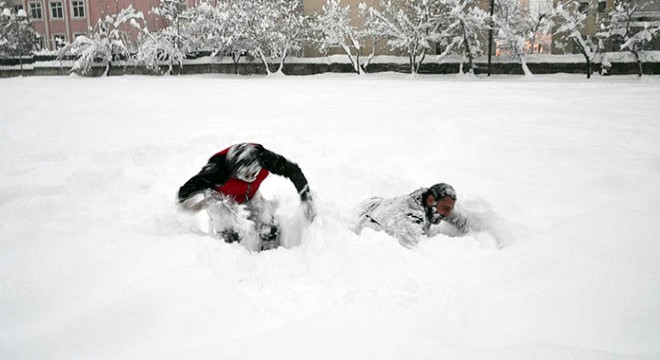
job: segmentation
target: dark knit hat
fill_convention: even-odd
[[[457,196],[455,190],[451,185],[444,183],[439,183],[432,186],[425,191],[422,196],[422,202],[424,206],[429,195],[433,195],[436,201],[446,197],[452,198],[453,200],[457,200]]]

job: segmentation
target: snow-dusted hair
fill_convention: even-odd
[[[257,150],[255,144],[247,143],[242,143],[231,146],[227,153],[227,160],[232,168],[235,168],[256,163],[258,163]]]
[[[452,198],[453,200],[457,200],[456,190],[451,185],[444,183],[439,183],[432,186],[425,191],[422,195],[422,204],[426,207],[426,200],[429,195],[433,195],[436,201],[446,197]]]
[[[233,145],[227,153],[227,162],[234,176],[239,179],[250,183],[255,181],[262,168],[259,158],[258,150],[256,144],[242,143],[241,144]]]

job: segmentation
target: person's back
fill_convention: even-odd
[[[399,240],[402,245],[407,247],[411,247],[416,245],[420,236],[423,235],[423,227],[425,220],[425,215],[424,210],[421,204],[421,199],[422,193],[427,189],[421,188],[407,195],[399,196],[391,198],[383,198],[377,197],[371,198],[360,205],[361,210],[358,221],[354,228],[355,233],[360,234],[363,228],[366,227],[379,231],[384,231]]]

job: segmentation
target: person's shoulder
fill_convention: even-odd
[[[256,149],[258,154],[263,154],[267,152],[273,152],[267,149],[261,144],[257,143],[253,143],[254,148]]]
[[[428,189],[424,187],[421,187],[413,191],[409,194],[410,197],[414,198],[418,199],[417,198],[421,199],[423,193],[427,191]]]
[[[409,207],[418,209],[422,209],[422,199],[423,195],[428,189],[423,187],[419,187],[421,188],[416,189],[406,196]]]
[[[215,154],[209,158],[208,163],[219,164],[217,165],[223,164],[226,162],[227,154],[226,152],[220,152]]]
[[[262,160],[273,161],[278,158],[283,156],[263,146],[262,144],[255,143],[253,144],[252,144],[256,150],[256,153],[258,157]]]

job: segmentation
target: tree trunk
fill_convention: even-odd
[[[234,66],[235,71],[235,75],[238,75],[238,66],[240,59],[242,55],[239,53],[237,57],[236,54],[237,56],[236,52],[232,52],[232,59]]]
[[[267,60],[264,54],[260,51],[258,51],[258,55],[262,61],[265,66],[267,75],[271,75],[272,74],[269,68],[269,65]]]
[[[362,68],[361,62],[360,64],[361,48],[362,48],[359,42],[357,42],[351,35],[351,41],[352,45],[356,50],[356,70],[357,74],[362,74],[366,72],[367,71]]]
[[[356,65],[356,63],[353,59],[353,57],[348,46],[344,45],[341,45],[342,48],[345,52],[350,61],[352,66],[357,74],[360,74],[359,67],[359,61]],[[358,53],[358,62],[359,60],[359,51]]]
[[[284,74],[283,71],[284,64],[286,59],[288,55],[288,49],[285,49],[278,68],[277,73],[282,74]]]
[[[573,40],[579,50],[585,58],[586,61],[587,79],[590,79],[592,71],[591,68],[591,60],[587,52],[586,48],[582,44],[577,38],[573,37]]]
[[[375,51],[372,47],[372,52],[367,56],[367,60],[363,63],[365,64],[360,68],[363,73],[367,73],[367,68],[375,55]]]
[[[470,55],[469,46],[466,46],[467,48],[463,50],[462,58],[460,66],[459,71],[462,75],[464,73],[463,66],[464,63],[467,57],[467,59],[469,68],[468,72],[473,75],[474,75],[474,71],[473,60],[471,56]]]
[[[474,75],[474,66],[473,57],[470,46],[468,36],[467,38],[467,33],[465,29],[465,25],[463,23],[462,26],[464,38],[465,47],[469,63],[470,71],[470,73]]]
[[[630,50],[633,54],[635,57],[638,67],[638,76],[641,77],[642,77],[643,73],[642,64],[641,58],[638,51],[632,50]]]
[[[590,79],[592,72],[592,66],[590,58],[588,57],[586,53],[583,55],[585,55],[587,66],[587,79]]]
[[[421,56],[421,57],[418,64],[417,65],[416,73],[419,73],[419,71],[423,62],[425,58],[425,50],[423,50]]]
[[[525,60],[524,55],[520,54],[518,56],[521,63],[521,65],[523,72],[525,76],[533,75],[531,71],[529,69],[527,65]]]

